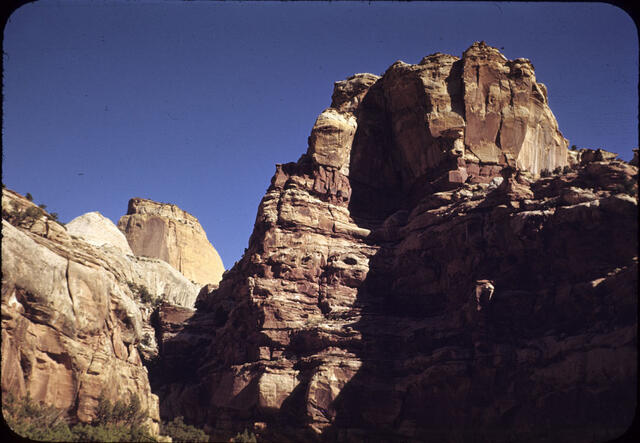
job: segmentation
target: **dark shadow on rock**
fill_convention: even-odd
[[[333,402],[335,417],[319,438],[325,441],[378,441],[505,442],[606,441],[623,433],[630,424],[636,409],[637,305],[637,208],[611,197],[610,203],[565,207],[552,198],[567,184],[533,185],[536,200],[544,193],[546,204],[525,212],[497,190],[484,203],[465,210],[461,204],[435,199],[428,189],[407,199],[393,165],[365,158],[365,149],[372,149],[370,137],[391,143],[386,127],[366,124],[368,112],[379,112],[374,84],[373,95],[365,97],[352,154],[350,212],[355,223],[372,231],[365,241],[380,249],[370,258],[368,274],[358,289],[354,310],[362,314],[352,326],[362,339],[339,342],[343,350],[356,356],[362,365]],[[284,352],[296,357],[299,383],[277,411],[261,411],[256,404],[256,374],[261,374],[260,349],[272,346],[261,332],[265,314],[252,301],[251,277],[261,275],[246,255],[224,278],[219,289],[198,301],[198,311],[164,345],[159,372],[152,372],[150,380],[160,398],[162,418],[183,415],[187,423],[206,424],[216,429],[215,437],[222,441],[256,422],[267,423],[270,441],[314,441],[318,439],[309,429],[307,389],[321,359],[307,358],[323,350],[322,337],[310,329],[291,331],[291,343]],[[212,407],[231,383],[244,380],[249,380],[224,407]],[[248,248],[259,255],[267,227],[256,225]],[[490,282],[494,290],[479,303],[475,290],[481,280]],[[382,157],[394,158],[390,145],[381,144]],[[605,184],[615,190],[617,176],[613,172]],[[293,174],[305,164],[282,166]],[[427,212],[450,203],[449,211]],[[543,212],[552,204],[556,212]]]
[[[500,210],[488,205],[440,221],[418,231],[406,229],[406,215],[415,207],[403,207],[401,199],[393,209],[405,213],[393,230],[381,218],[374,220],[373,197],[354,191],[350,208],[355,221],[361,217],[360,207],[367,207],[366,227],[374,230],[369,238],[381,248],[370,260],[368,276],[358,291],[356,304],[363,312],[359,321],[351,326],[362,334],[361,343],[345,350],[354,353],[363,364],[334,400],[335,420],[322,434],[324,441],[365,442],[389,441],[506,442],[607,441],[623,433],[631,425],[637,405],[637,339],[637,261],[637,219],[630,208],[614,215],[594,207],[548,216],[540,212],[523,215],[513,209]],[[490,280],[496,288],[490,303],[480,308],[474,294],[479,280]],[[619,235],[623,232],[630,236],[626,242]],[[386,206],[379,214],[391,213]]]

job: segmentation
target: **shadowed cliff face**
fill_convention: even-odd
[[[371,234],[382,247],[369,261],[369,271],[358,292],[356,304],[362,306],[361,318],[352,326],[362,334],[357,347],[348,347],[363,364],[332,403],[336,411],[331,427],[322,433],[327,440],[352,441],[375,439],[418,441],[604,441],[622,434],[631,424],[636,404],[637,248],[635,200],[619,191],[637,178],[637,171],[624,164],[596,164],[604,175],[621,174],[617,183],[604,184],[582,169],[551,179],[529,183],[522,179],[517,193],[508,194],[505,186],[486,193],[452,193],[449,204],[436,204],[430,196],[407,213],[401,210]],[[487,280],[491,291],[481,291]]]
[[[566,144],[546,103],[546,89],[535,81],[531,64],[525,60],[508,61],[493,48],[476,43],[459,58],[442,54],[427,56],[418,66],[397,62],[381,77],[362,73],[336,84],[332,105],[320,115],[311,133],[308,151],[296,162],[279,166],[261,203],[247,253],[212,292],[199,295],[196,313],[185,321],[166,322],[161,367],[152,377],[161,401],[161,415],[181,415],[207,426],[221,440],[248,426],[267,441],[325,440],[329,441],[422,440],[455,441],[599,441],[619,435],[629,425],[635,406],[637,239],[637,168],[618,161],[587,161],[552,177],[539,179],[538,171],[567,165]]]

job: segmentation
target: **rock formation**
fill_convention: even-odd
[[[112,222],[97,213],[85,214],[72,222],[69,230],[55,221],[43,210],[13,191],[2,189],[2,391],[23,398],[28,392],[33,399],[63,409],[71,422],[90,422],[95,416],[99,395],[103,395],[112,402],[134,393],[140,398],[142,407],[149,411],[151,432],[158,433],[158,398],[151,392],[146,369],[140,359],[156,356],[155,331],[150,323],[152,298],[192,308],[200,289],[163,261],[133,256],[123,236]],[[144,291],[151,299],[144,301],[138,291]]]
[[[110,245],[116,248],[124,254],[134,255],[128,243],[126,238],[118,228],[108,219],[98,212],[90,212],[72,220],[65,226],[68,233],[75,236],[80,237],[92,245],[99,246]]]
[[[531,63],[525,59],[507,60],[495,49],[477,42],[459,58],[437,53],[414,65],[395,62],[382,77],[362,73],[336,84],[331,107],[322,112],[312,129],[307,152],[296,163],[280,164],[260,205],[247,251],[215,290],[198,295],[196,313],[160,308],[163,352],[154,384],[161,399],[161,415],[180,415],[205,426],[221,441],[249,426],[263,441],[600,441],[618,436],[630,425],[636,407],[637,349],[637,168],[616,160],[583,162],[567,169],[567,146],[549,109],[546,87],[536,82]],[[539,179],[542,169],[556,173]]]
[[[131,248],[136,255],[157,258],[165,261],[193,281],[201,285],[211,283],[215,284],[219,282],[224,271],[224,267],[219,255],[207,238],[206,234],[195,217],[172,204],[160,203],[145,199],[134,198],[129,201],[127,214],[119,220],[118,227],[125,235]]]

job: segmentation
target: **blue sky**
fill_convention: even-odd
[[[630,160],[632,148],[638,146],[638,41],[634,21],[622,10],[604,3],[275,2],[79,1],[42,0],[17,9],[4,28],[3,184],[23,194],[30,191],[36,203],[44,203],[65,222],[96,209],[116,223],[132,196],[174,203],[197,217],[228,268],[240,258],[251,233],[257,208],[278,163],[296,161],[306,150],[308,136],[318,114],[330,105],[333,83],[360,71],[381,74],[396,60],[417,64],[423,56],[439,51],[458,56],[475,41],[483,40],[500,49],[507,58],[528,57],[535,66],[537,80],[548,87],[550,106],[566,139],[580,147],[604,147]]]

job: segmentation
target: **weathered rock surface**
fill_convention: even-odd
[[[215,284],[219,282],[224,271],[224,267],[220,256],[208,240],[206,234],[195,217],[172,204],[160,203],[145,199],[134,198],[129,201],[127,214],[119,220],[118,227],[125,235],[131,248],[136,255],[161,259],[168,263],[188,278],[201,285],[211,283]]]
[[[14,225],[27,230],[35,234],[52,240],[62,244],[66,244],[70,242],[70,237],[64,226],[55,221],[46,211],[41,210],[26,198],[11,190],[3,188],[2,193],[2,218],[9,221]]]
[[[612,152],[607,151],[602,149],[596,149],[582,148],[569,151],[569,158],[568,156],[569,165],[574,166],[581,164],[587,164],[585,163],[604,161],[613,160],[617,158],[617,154]],[[629,163],[633,165],[633,160]]]
[[[113,223],[96,213],[79,217],[70,232],[26,199],[13,191],[3,189],[2,262],[2,390],[23,398],[28,392],[33,399],[65,410],[69,420],[87,422],[94,419],[99,396],[103,394],[113,402],[135,393],[149,412],[151,432],[158,433],[158,398],[151,392],[146,369],[142,364],[141,356],[149,358],[156,354],[155,331],[150,322],[152,308],[149,302],[143,303],[138,292],[143,287],[151,298],[192,307],[200,288],[192,283],[164,261],[125,254],[115,238],[122,235]]]
[[[112,221],[108,219],[98,212],[91,212],[78,217],[66,224],[67,231],[70,235],[74,235],[83,239],[92,245],[99,246],[108,245],[116,248],[125,254],[134,255],[125,237]]]
[[[397,62],[381,77],[360,74],[336,85],[331,108],[323,112],[313,128],[307,153],[297,162],[279,165],[260,206],[246,255],[223,277],[218,289],[198,295],[195,312],[166,311],[161,322],[166,331],[158,372],[151,374],[161,400],[161,415],[180,415],[207,426],[221,441],[249,426],[265,441],[601,441],[618,436],[630,425],[636,408],[637,350],[637,168],[616,160],[588,162],[547,178],[537,178],[538,171],[567,165],[566,145],[547,106],[547,90],[535,81],[531,64],[525,60],[508,61],[492,48],[476,43],[460,59],[440,53],[425,58],[418,66]]]
[[[68,411],[72,420],[89,421],[94,417],[100,393],[112,401],[127,397],[131,393],[138,395],[144,408],[148,409],[152,420],[151,428],[158,432],[158,398],[150,392],[146,373],[136,349],[142,329],[142,316],[131,296],[125,293],[112,274],[87,262],[74,260],[58,254],[48,247],[49,240],[31,236],[3,220],[2,260],[2,390],[23,397],[29,392],[32,398]]]

